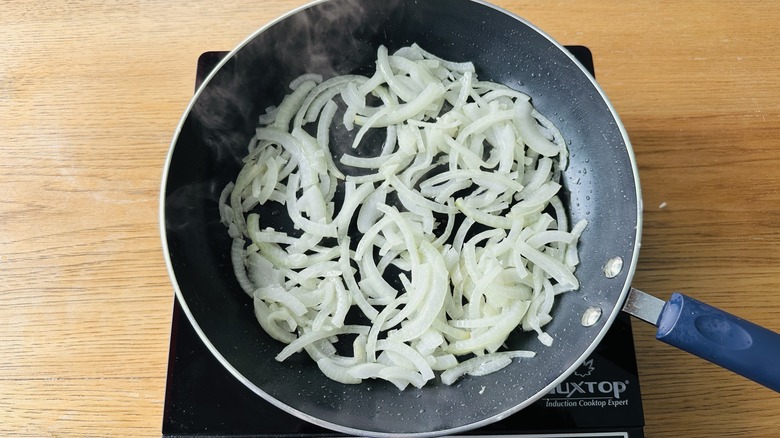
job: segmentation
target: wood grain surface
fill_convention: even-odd
[[[299,0],[254,2],[82,1],[0,2],[0,282],[0,436],[160,436],[173,293],[161,249],[158,220],[159,190],[164,161],[174,131],[192,93],[196,58],[202,51],[230,49],[264,23],[303,3]],[[616,108],[633,143],[641,176],[645,207],[643,243],[634,285],[663,298],[677,289],[780,332],[780,40],[776,31],[780,18],[780,3],[768,1],[499,1],[495,2],[541,27],[561,43],[586,45],[593,51],[598,80]],[[634,323],[648,437],[776,437],[780,426],[780,395],[654,340],[652,327]]]

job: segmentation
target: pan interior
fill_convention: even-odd
[[[526,22],[486,4],[465,0],[446,0],[371,2],[335,0],[310,5],[260,30],[233,52],[198,92],[182,121],[170,153],[164,190],[164,236],[173,280],[185,311],[207,345],[234,375],[264,398],[298,416],[344,432],[379,435],[423,435],[466,430],[500,418],[532,403],[581,362],[607,329],[619,308],[633,270],[640,226],[638,184],[632,152],[617,116],[587,73],[562,48]],[[290,80],[307,71],[326,75],[372,71],[377,46],[384,43],[391,51],[414,42],[445,59],[475,62],[479,78],[499,82],[531,95],[537,109],[554,121],[570,144],[570,164],[564,175],[564,200],[568,205],[571,222],[584,218],[590,222],[580,242],[581,263],[576,273],[581,282],[581,290],[560,295],[547,331],[555,340],[552,347],[543,347],[532,334],[514,334],[507,343],[509,348],[537,350],[537,358],[523,360],[489,376],[464,378],[453,386],[437,384],[401,392],[387,382],[372,381],[359,385],[343,385],[325,378],[309,358],[299,354],[280,364],[273,359],[283,345],[267,337],[253,316],[252,303],[235,281],[229,255],[231,241],[219,219],[217,202],[221,189],[237,175],[260,113],[280,101]],[[607,279],[602,271],[607,259],[620,255],[627,265],[616,278]],[[600,307],[605,315],[592,327],[584,328],[580,319],[587,308]],[[268,221],[285,220],[268,214]]]

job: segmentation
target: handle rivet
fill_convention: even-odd
[[[586,327],[592,326],[598,322],[602,314],[602,309],[598,307],[588,307],[583,314],[581,321],[581,324]]]
[[[603,272],[607,278],[614,278],[619,275],[622,270],[623,266],[623,261],[622,257],[617,256],[612,258],[607,261],[603,268]]]

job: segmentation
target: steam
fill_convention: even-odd
[[[366,61],[373,59],[376,48],[369,41],[378,31],[382,23],[374,17],[371,9],[366,7],[373,3],[357,0],[341,0],[322,3],[288,17],[284,26],[288,28],[288,32],[274,34],[280,38],[273,42],[274,49],[279,56],[280,63],[295,68],[301,73],[319,73],[325,78],[347,73],[365,66]],[[381,10],[374,8],[380,14],[385,7]]]
[[[376,47],[386,39],[385,32],[394,15],[399,13],[401,0],[382,2],[368,2],[357,0],[333,0],[314,5],[285,18],[259,34],[236,53],[215,75],[203,90],[194,105],[190,117],[195,141],[208,148],[214,166],[227,166],[233,174],[237,173],[241,159],[246,153],[246,147],[257,124],[257,118],[268,106],[278,105],[289,90],[288,85],[292,79],[304,73],[319,73],[325,78],[352,72],[372,71]]]

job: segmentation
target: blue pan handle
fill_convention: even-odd
[[[657,339],[707,360],[757,382],[780,393],[780,334],[774,332],[680,293],[674,293],[664,306],[658,321]]]
[[[671,299],[665,303],[640,291],[632,289],[631,294],[638,293],[647,296],[640,299],[639,307],[651,308],[655,305],[663,303],[656,321],[647,321],[658,325],[656,338],[668,344],[679,348],[732,371],[780,393],[780,334],[774,332],[692,298],[679,293],[672,294]],[[634,314],[628,301],[623,309]]]

